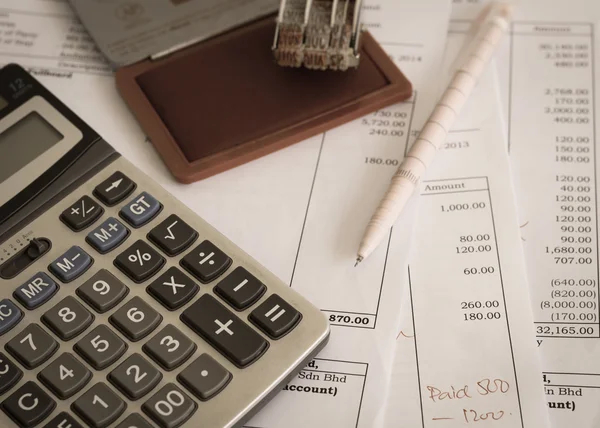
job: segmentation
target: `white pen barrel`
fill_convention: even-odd
[[[448,132],[476,84],[485,67],[494,51],[495,47],[508,26],[507,17],[511,11],[505,8],[501,15],[491,20],[480,42],[462,66],[455,73],[448,87],[393,177],[387,192],[373,215],[366,228],[364,237],[359,247],[358,256],[359,261],[369,256],[391,227],[410,198],[421,178],[432,161],[441,144],[446,138]]]

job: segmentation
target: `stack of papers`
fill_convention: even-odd
[[[447,428],[474,426],[506,428],[591,428],[600,426],[600,316],[597,201],[596,104],[600,65],[600,4],[593,0],[523,0],[516,5],[514,21],[421,185],[421,189],[374,254],[354,269],[354,257],[362,232],[396,168],[435,105],[449,77],[450,69],[484,3],[468,0],[375,0],[365,2],[362,21],[411,81],[416,91],[411,99],[201,182],[187,185],[175,183],[116,91],[112,71],[65,0],[3,0],[0,6],[0,65],[17,61],[35,75],[119,151],[268,268],[324,310],[333,326],[330,344],[246,426],[250,428],[350,427]]]

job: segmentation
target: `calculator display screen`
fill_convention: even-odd
[[[0,183],[4,181],[54,145],[63,139],[63,135],[52,126],[37,112],[33,111],[0,134]]]

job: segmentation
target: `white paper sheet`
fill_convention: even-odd
[[[498,54],[497,64],[502,88],[509,147],[519,209],[523,245],[529,279],[538,350],[542,358],[543,379],[551,423],[554,428],[590,428],[600,426],[599,392],[600,368],[600,341],[598,255],[597,121],[600,116],[596,110],[600,64],[598,60],[600,4],[593,0],[561,0],[543,1],[531,0],[518,3],[511,35]]]
[[[396,362],[387,408],[386,427],[437,427],[450,428],[466,426],[540,428],[549,426],[540,375],[541,369],[535,345],[525,267],[521,249],[517,214],[510,174],[494,67],[490,65],[474,92],[421,186],[421,197],[414,248],[410,258],[410,277],[408,298],[403,306],[403,321],[398,333]],[[446,63],[453,61],[468,26],[463,20],[451,23]]]
[[[230,171],[191,185],[180,185],[173,180],[115,90],[111,72],[65,2],[33,0],[5,0],[0,7],[0,59],[2,63],[16,61],[31,69],[42,82],[94,128],[121,153],[276,274],[328,313],[334,326],[330,343],[314,362],[247,425],[255,427],[374,427],[382,404],[393,356],[393,340],[398,327],[401,292],[407,277],[406,268],[416,202],[402,216],[386,242],[358,268],[353,267],[354,255],[366,223],[405,149],[413,128],[423,121],[435,102],[435,86],[444,48],[450,5],[449,0],[430,0],[419,2],[387,0],[366,3],[363,21],[411,80],[416,90],[413,100],[381,111]],[[315,386],[331,392],[321,394],[305,392],[303,386]]]

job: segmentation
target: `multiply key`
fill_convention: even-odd
[[[267,341],[210,295],[205,294],[183,312],[181,316],[182,321],[210,343],[223,354],[239,367],[245,367],[252,363],[262,355],[268,347]]]

